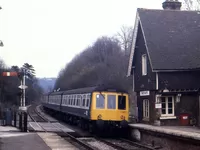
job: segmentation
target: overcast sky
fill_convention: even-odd
[[[33,65],[36,70],[36,75],[39,77],[57,77],[58,72],[77,54],[101,36],[106,35],[110,36],[115,34],[119,30],[122,25],[130,26],[134,26],[136,8],[150,8],[161,9],[162,0],[1,0],[0,5],[2,8],[0,11],[0,40],[4,42],[4,47],[0,47],[0,55],[8,66],[15,65],[22,66],[22,64],[26,62]]]

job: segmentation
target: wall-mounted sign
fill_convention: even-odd
[[[155,108],[159,108],[158,109],[162,108],[162,107],[161,103],[156,103],[155,106]]]
[[[149,96],[150,95],[150,91],[140,91],[140,96]]]

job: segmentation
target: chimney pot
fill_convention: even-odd
[[[174,10],[180,10],[182,5],[182,3],[177,0],[166,0],[166,1],[162,3],[162,4],[163,9],[167,10],[165,9]]]

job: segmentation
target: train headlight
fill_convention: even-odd
[[[100,113],[97,118],[98,120],[102,119],[102,115]]]
[[[121,118],[123,120],[125,120],[125,116],[121,115],[120,119]]]

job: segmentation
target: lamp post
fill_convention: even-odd
[[[3,80],[1,78],[1,83],[2,81],[1,86],[1,95],[0,95],[3,100]],[[0,39],[0,47],[3,47],[4,45],[2,41]],[[2,9],[1,5],[0,7],[0,11]],[[1,102],[0,101],[0,103],[1,103]]]
[[[2,41],[0,39],[0,46],[3,47],[4,46]],[[0,11],[2,9],[1,5],[0,7]]]

